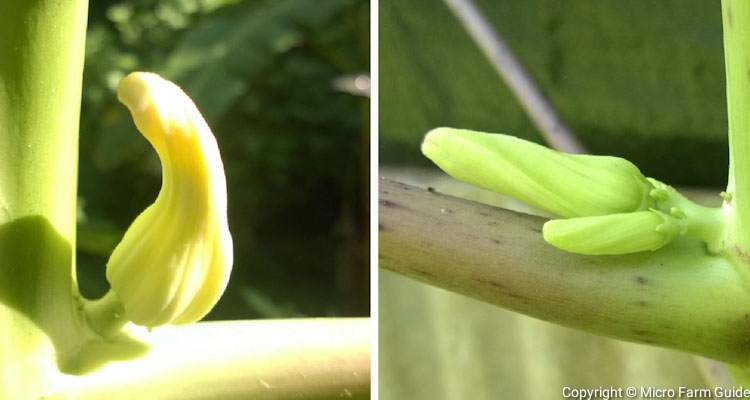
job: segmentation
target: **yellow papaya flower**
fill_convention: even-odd
[[[137,128],[151,144],[160,158],[162,169],[162,187],[155,202],[137,217],[111,255],[107,265],[106,276],[114,293],[122,304],[126,318],[137,324],[151,327],[168,323],[178,324],[194,322],[205,316],[216,303],[225,290],[233,263],[232,240],[228,227],[225,175],[216,140],[207,124],[189,97],[176,85],[153,73],[135,72],[125,77],[118,86],[118,98],[130,111]]]

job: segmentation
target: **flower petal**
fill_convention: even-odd
[[[187,323],[197,321],[207,314],[224,292],[230,273],[233,260],[231,235],[228,229],[226,195],[226,183],[223,166],[216,141],[209,127],[189,97],[178,86],[152,73],[136,72],[124,77],[118,88],[118,99],[129,108],[137,128],[152,145],[160,157],[162,168],[162,188],[155,202],[136,218],[110,257],[107,266],[107,278],[124,307],[127,318],[140,325],[153,326],[169,323]]]
[[[551,220],[546,222],[543,227],[543,234],[545,241],[558,248],[569,252],[590,255],[614,255],[657,250],[670,242],[677,236],[685,233],[686,229],[684,222],[670,215],[654,210],[622,213],[598,216]]]
[[[422,152],[448,174],[455,178],[520,200],[532,206],[561,217],[572,217],[602,215],[649,209],[653,203],[649,195],[652,186],[634,164],[620,157],[564,154],[534,143],[506,135],[485,133],[449,128],[437,128],[427,134],[422,145]]]

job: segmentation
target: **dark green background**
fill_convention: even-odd
[[[675,184],[719,187],[725,185],[728,157],[726,147],[726,121],[720,2],[700,0],[522,0],[477,0],[477,4],[508,43],[566,121],[592,153],[624,156],[634,162],[647,174]],[[427,131],[439,125],[510,134],[537,141],[541,138],[507,88],[441,0],[384,1],[380,1],[380,156],[383,164],[429,164],[419,153],[419,142]]]
[[[367,176],[369,132],[369,99],[333,89],[334,78],[349,74],[366,73],[369,69],[369,2],[354,0],[234,0],[135,0],[131,1],[92,1],[89,17],[80,140],[78,270],[83,293],[93,297],[105,293],[104,267],[109,254],[132,220],[156,198],[160,185],[160,168],[155,153],[135,129],[125,107],[116,102],[115,89],[120,78],[132,70],[154,71],[179,83],[194,100],[215,133],[226,168],[230,225],[234,240],[235,263],[228,290],[209,319],[369,314]]]

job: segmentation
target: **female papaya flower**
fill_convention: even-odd
[[[114,294],[122,304],[126,318],[137,324],[150,327],[168,323],[179,324],[197,321],[209,312],[225,290],[232,266],[232,241],[228,227],[225,175],[217,144],[212,132],[191,100],[179,87],[153,73],[135,72],[125,77],[118,86],[118,98],[130,111],[137,128],[151,144],[160,158],[162,169],[162,187],[155,202],[137,217],[111,255],[107,264],[106,275]]]
[[[623,254],[659,249],[681,235],[697,237],[706,243],[709,252],[718,254],[723,248],[726,235],[724,219],[721,209],[704,207],[690,201],[673,188],[654,179],[645,177],[635,165],[622,158],[603,156],[565,154],[515,137],[448,128],[437,128],[427,134],[422,145],[422,152],[448,174],[458,179],[520,200],[536,208],[562,218],[549,221],[544,225],[543,236],[548,243],[566,251],[590,255]]]

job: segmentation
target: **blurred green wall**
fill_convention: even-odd
[[[155,71],[179,83],[194,100],[215,132],[226,168],[230,224],[235,246],[235,262],[229,289],[208,319],[369,314],[367,147],[369,140],[369,99],[334,89],[334,80],[352,74],[366,74],[369,68],[369,2],[357,0],[245,0],[142,0],[120,1],[91,1],[88,34],[81,130],[78,259],[80,283],[85,294],[94,297],[105,292],[104,267],[110,252],[132,220],[157,197],[161,179],[158,159],[133,125],[125,108],[117,103],[114,90],[120,78],[132,70]]]
[[[697,0],[565,0],[478,0],[477,4],[509,44],[555,106],[592,153],[624,156],[637,164],[647,174],[676,184],[711,186],[724,186],[728,158],[726,148],[726,124],[720,2]],[[380,156],[384,164],[428,165],[418,151],[421,138],[429,129],[439,126],[450,126],[510,134],[537,141],[541,138],[504,84],[441,0],[382,0],[380,4]]]

